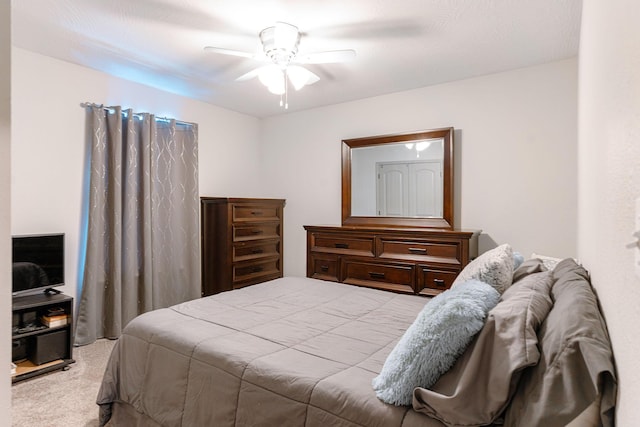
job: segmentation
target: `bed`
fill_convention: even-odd
[[[565,260],[551,272],[535,260],[524,262],[525,270],[510,271],[520,281],[509,289],[525,289],[524,282],[547,283],[547,288],[530,286],[552,303],[543,317],[533,321],[534,332],[522,335],[523,325],[531,323],[531,297],[503,298],[492,312],[513,313],[515,302],[529,304],[527,310],[517,310],[522,322],[506,320],[520,331],[505,333],[493,314],[453,367],[430,388],[416,388],[412,405],[391,405],[378,399],[371,384],[383,367],[388,356],[428,302],[426,297],[405,295],[308,278],[286,277],[143,314],[130,323],[117,341],[107,367],[97,401],[100,408],[100,425],[116,426],[410,426],[439,427],[446,425],[535,425],[543,419],[548,427],[576,422],[580,425],[612,425],[616,388],[615,371],[607,332],[585,271],[571,260]],[[528,359],[524,363],[513,351],[521,337]],[[506,342],[510,349],[504,352],[498,347]],[[490,414],[476,414],[491,409]]]

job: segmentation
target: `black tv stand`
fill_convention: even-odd
[[[48,295],[57,295],[63,293],[59,290],[54,288],[48,288],[44,290],[44,293]]]
[[[65,370],[76,361],[72,358],[73,340],[73,298],[63,294],[55,289],[53,293],[46,291],[42,293],[14,297],[12,303],[13,320],[12,325],[12,363],[17,365],[11,376],[13,383],[56,370]],[[66,322],[57,318],[57,323],[53,323],[54,313],[60,316],[59,312],[66,315]],[[53,316],[46,319],[42,317],[48,315]]]

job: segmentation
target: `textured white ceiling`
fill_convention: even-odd
[[[255,116],[264,117],[508,70],[577,56],[582,0],[222,0],[12,0],[12,43],[18,47],[102,71],[116,76]],[[304,52],[355,48],[358,58],[347,63],[306,66],[321,77],[320,82],[289,94],[289,111],[279,107],[279,97],[268,92],[256,79],[237,83],[234,79],[260,64],[251,59],[204,52],[203,47],[208,45],[246,51],[259,50],[258,32],[276,21],[284,21],[298,26],[303,34],[299,51]]]

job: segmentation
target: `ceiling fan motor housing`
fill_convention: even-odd
[[[266,28],[259,33],[259,35],[265,55],[271,59],[275,63],[282,66],[288,65],[295,57],[298,51],[298,47],[300,39],[300,32],[296,26],[282,22],[276,22],[274,26]]]

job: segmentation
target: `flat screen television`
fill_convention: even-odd
[[[50,289],[57,293],[53,288],[63,286],[65,281],[64,254],[64,233],[52,234],[25,235],[12,237],[12,292],[14,296],[43,292]]]

